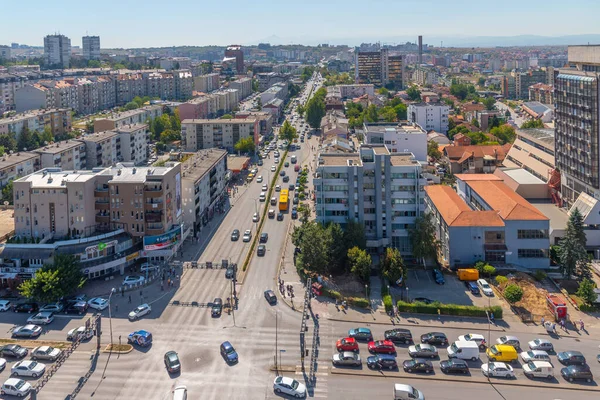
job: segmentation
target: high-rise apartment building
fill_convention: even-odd
[[[561,171],[561,192],[563,200],[567,205],[572,205],[582,192],[589,194],[595,198],[600,200],[600,127],[599,123],[600,113],[600,46],[569,46],[568,53],[569,63],[573,67],[566,69],[558,69],[554,82],[555,120],[555,145],[556,167]]]
[[[389,75],[388,50],[384,48],[377,51],[362,52],[357,49],[356,52],[356,81],[363,84],[370,83],[379,86],[384,86],[388,83]],[[393,64],[397,66],[397,59]]]
[[[404,87],[404,81],[403,83],[404,75],[404,70],[403,55],[394,55],[388,57],[388,83],[392,84],[394,85],[394,89],[399,90]]]
[[[540,83],[547,84],[548,80],[548,76],[547,71],[539,69],[540,70],[531,70],[524,72],[513,71],[510,75],[504,76],[501,87],[503,95],[508,99],[526,100],[529,99],[529,87],[535,84]]]
[[[240,139],[251,137],[257,145],[258,144],[259,124],[257,119],[253,118],[245,119],[196,119],[183,120],[181,130],[182,144],[186,151],[195,152],[202,149],[217,148],[224,148],[232,150],[234,146]]]
[[[238,74],[242,74],[244,71],[244,57],[241,45],[231,45],[226,48],[224,56],[227,58],[235,58],[235,62],[236,68]]]
[[[408,108],[407,114],[409,122],[417,124],[427,131],[434,130],[440,133],[446,134],[448,131],[448,117],[450,110],[449,106],[444,103],[420,103],[418,104],[410,104]]]
[[[47,35],[44,39],[44,54],[45,60],[48,66],[62,68],[69,68],[71,55],[71,39],[63,35],[57,34],[55,35]]]
[[[100,36],[83,36],[82,39],[82,55],[85,60],[100,60]]]
[[[317,176],[314,181],[317,221],[322,223],[335,222],[345,228],[347,221],[357,222],[364,226],[367,240],[367,247],[372,251],[381,252],[387,247],[395,247],[406,257],[411,257],[411,246],[408,232],[414,226],[415,220],[424,210],[424,187],[428,184],[421,174],[422,164],[415,160],[411,153],[392,153],[383,145],[362,145],[356,154],[319,154],[320,162],[316,172]]]

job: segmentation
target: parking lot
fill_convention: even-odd
[[[444,303],[450,304],[473,305],[483,307],[501,305],[501,300],[495,296],[489,297],[482,294],[478,295],[472,295],[463,282],[459,280],[457,276],[444,274],[445,284],[441,285],[436,283],[432,274],[432,270],[413,269],[409,270],[408,279],[408,283],[410,299],[421,298],[427,298],[434,301],[438,300]]]

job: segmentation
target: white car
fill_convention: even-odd
[[[259,215],[258,213],[254,213],[253,216],[252,221],[255,222],[255,223],[259,221]]]
[[[515,376],[513,368],[505,363],[501,362],[493,362],[489,363],[481,365],[481,370],[484,376],[495,377],[511,378],[515,378]]]
[[[306,396],[306,389],[305,385],[292,378],[280,376],[276,376],[273,387],[276,394],[284,394],[296,397],[301,398]]]
[[[54,320],[54,316],[52,312],[40,312],[32,316],[27,319],[27,323],[31,324],[35,324],[46,325],[50,323]]]
[[[494,294],[492,289],[485,279],[480,279],[476,281],[478,282],[477,283],[483,293],[488,296],[493,296]]]
[[[530,351],[525,351],[520,353],[521,359],[526,363],[530,362],[531,361],[546,361],[550,362],[550,358],[549,354],[545,351],[539,350],[528,350]]]
[[[72,341],[76,340],[79,336],[83,340],[90,339],[94,334],[92,330],[88,328],[87,330],[85,326],[79,326],[81,327],[71,329],[67,334],[67,340],[72,340]]]
[[[268,188],[267,184],[263,184],[262,187],[262,191],[265,192],[269,189]]]
[[[176,387],[173,392],[173,400],[186,400],[187,398],[187,388],[185,385],[181,385]]]
[[[43,375],[46,369],[46,365],[42,363],[38,363],[37,361],[25,360],[15,363],[11,369],[11,374],[15,376],[24,376],[36,378]]]
[[[482,350],[486,348],[486,341],[484,336],[480,334],[469,333],[469,334],[464,335],[460,335],[458,338],[459,341],[473,341],[477,343],[480,348]]]
[[[126,276],[123,281],[123,285],[128,285],[143,284],[145,280],[146,279],[142,276]]]
[[[2,386],[0,390],[2,395],[11,395],[19,397],[23,397],[28,395],[32,388],[31,384],[21,379],[15,378],[8,378]]]
[[[251,230],[246,230],[244,233],[243,238],[243,242],[249,242],[251,239],[252,235]]]
[[[281,188],[281,187],[280,185],[276,185],[275,190],[276,192],[280,192]]]
[[[263,178],[262,176],[258,176],[257,179],[257,183],[261,183],[263,182]]]
[[[276,171],[276,167],[277,166],[273,165],[270,170],[271,172],[275,172]]]
[[[50,312],[57,313],[61,312],[64,308],[64,306],[60,303],[51,303],[42,307],[39,311],[42,312]]]
[[[140,272],[151,272],[160,269],[160,267],[159,266],[147,263],[143,263],[140,268]]]
[[[97,298],[93,298],[88,301],[88,306],[93,309],[99,310],[101,311],[107,308],[109,304],[108,300],[100,297],[95,297]]]
[[[62,352],[60,349],[54,348],[50,346],[39,346],[32,350],[31,357],[34,361],[39,359],[55,361],[59,357]]]
[[[533,340],[528,342],[528,345],[531,350],[542,350],[547,352],[551,352],[554,351],[553,344],[549,341],[550,340],[537,338]]]
[[[142,304],[132,311],[130,312],[128,316],[130,320],[135,320],[140,318],[145,315],[150,313],[151,311],[151,306],[148,304]]]
[[[12,306],[11,302],[8,300],[0,300],[0,312],[8,311]]]

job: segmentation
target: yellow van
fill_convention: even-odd
[[[489,358],[491,362],[495,361],[512,363],[518,359],[518,354],[514,347],[510,345],[495,345],[487,349],[486,353]]]

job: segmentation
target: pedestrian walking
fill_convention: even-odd
[[[160,287],[161,287],[161,291],[164,291],[164,284],[162,281]]]
[[[560,322],[560,326],[562,330],[565,330],[565,324],[564,319],[561,319]]]
[[[552,323],[552,329],[555,334],[557,334],[556,325],[556,323]]]
[[[581,318],[579,322],[580,324],[580,330],[582,330],[583,332],[584,328],[584,323],[582,319]]]
[[[543,317],[542,316],[541,321],[542,326],[545,326],[545,318]]]
[[[131,304],[132,302],[131,295],[129,295],[128,298],[128,303]]]

